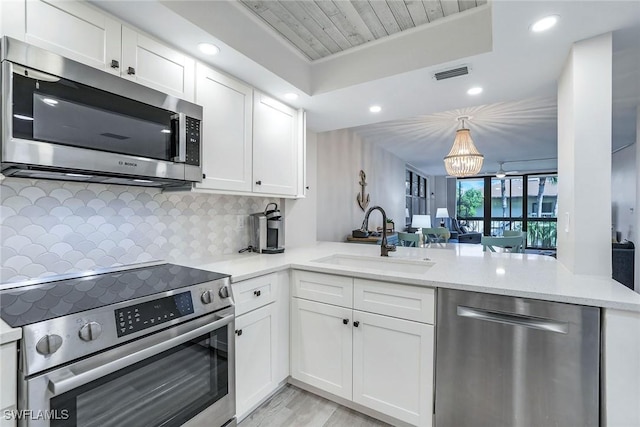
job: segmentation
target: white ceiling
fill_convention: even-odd
[[[91,0],[98,6],[216,67],[242,79],[288,104],[307,109],[309,129],[318,132],[351,127],[366,139],[380,144],[428,174],[444,175],[442,160],[449,150],[457,124],[454,118],[462,112],[475,117],[469,125],[476,144],[485,157],[486,171],[496,171],[498,161],[555,157],[557,143],[555,114],[556,82],[572,43],[614,30],[614,148],[635,142],[635,110],[640,98],[640,1],[534,1],[522,0],[496,1],[311,62],[271,27],[239,3],[224,1],[125,1]],[[537,19],[550,14],[561,15],[560,23],[547,33],[532,34],[528,26]],[[436,82],[432,73],[464,64],[471,68],[470,75]],[[221,54],[206,59],[194,48],[200,41],[213,41],[221,47]],[[504,168],[521,170],[546,169],[555,165],[528,162],[520,165],[507,163]],[[473,97],[466,94],[467,89],[476,85],[484,87],[484,93]],[[287,101],[281,96],[292,91],[300,94],[298,101]],[[379,104],[383,111],[374,115],[367,110],[371,104]]]

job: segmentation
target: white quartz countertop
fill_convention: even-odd
[[[16,341],[20,339],[22,335],[22,330],[19,328],[12,328],[0,319],[0,345],[11,342]]]
[[[289,268],[375,279],[413,285],[455,289],[522,297],[640,312],[640,295],[610,278],[578,275],[573,274],[554,258],[540,255],[482,252],[482,245],[460,244],[449,244],[423,248],[411,248],[399,247],[397,251],[390,253],[390,259],[424,261],[427,257],[434,265],[425,272],[418,273],[400,272],[396,269],[385,269],[384,265],[374,268],[353,267],[315,261],[335,255],[369,256],[372,261],[380,257],[380,247],[376,245],[364,245],[349,243],[319,242],[307,247],[288,249],[282,254],[260,254],[250,253],[229,255],[207,261],[189,261],[180,263],[197,268],[231,274],[233,282]]]

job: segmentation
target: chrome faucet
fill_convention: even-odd
[[[387,217],[385,211],[379,206],[373,206],[366,211],[364,219],[361,228],[362,230],[367,231],[369,218],[370,213],[374,210],[378,210],[381,212],[383,219],[383,226],[381,246],[381,256],[388,256],[388,253],[392,251],[396,251],[396,245],[389,245],[387,241],[387,236],[386,227]]]

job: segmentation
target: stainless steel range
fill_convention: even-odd
[[[32,427],[49,426],[138,426],[143,427],[188,425],[235,426],[234,308],[227,275],[169,264],[156,263],[108,270],[41,282],[33,281],[0,291],[0,316],[9,326],[22,328],[23,336],[19,348],[19,425]]]

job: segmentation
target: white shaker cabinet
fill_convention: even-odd
[[[136,82],[164,93],[192,102],[194,98],[195,64],[194,59],[164,45],[130,28],[122,26],[122,60],[121,75]]]
[[[236,306],[237,317],[235,322],[236,366],[236,412],[239,422],[278,389],[289,375],[289,274],[286,270],[232,283],[232,291]]]
[[[434,329],[431,325],[353,310],[353,401],[411,424],[419,426],[430,426],[432,422],[431,413],[431,404],[433,397],[433,353]]]
[[[26,42],[54,52],[81,63],[115,74],[120,74],[121,42],[121,24],[117,21],[83,2],[75,1],[47,0],[29,0],[25,2],[19,1],[6,2],[12,6],[12,13],[16,21],[25,23],[23,30],[24,39],[20,36],[17,25],[8,35],[22,39]]]
[[[352,398],[352,310],[331,305],[297,298],[292,298],[291,337],[291,376],[296,379],[349,400]]]
[[[252,131],[253,109],[253,88],[213,70],[199,63],[197,67],[196,88],[196,103],[203,107],[202,139],[203,145],[203,155],[202,162],[204,178],[202,182],[196,184],[196,188],[251,192],[252,188]]]
[[[298,131],[298,111],[291,108],[259,92],[254,90],[253,154],[253,192],[258,193],[274,194],[290,196],[296,196],[298,192],[298,167],[303,167],[299,162],[298,154],[301,144]]]
[[[247,412],[269,394],[277,385],[275,374],[276,372],[274,346],[277,341],[273,303],[238,317],[236,323],[236,390],[237,394],[236,405],[237,414],[243,414]]]
[[[3,4],[3,11],[12,15],[12,20],[3,18],[3,31],[8,35],[84,64],[137,82],[143,85],[188,101],[194,101],[195,63],[193,59],[126,26],[119,21],[84,1],[68,0],[14,0]]]

